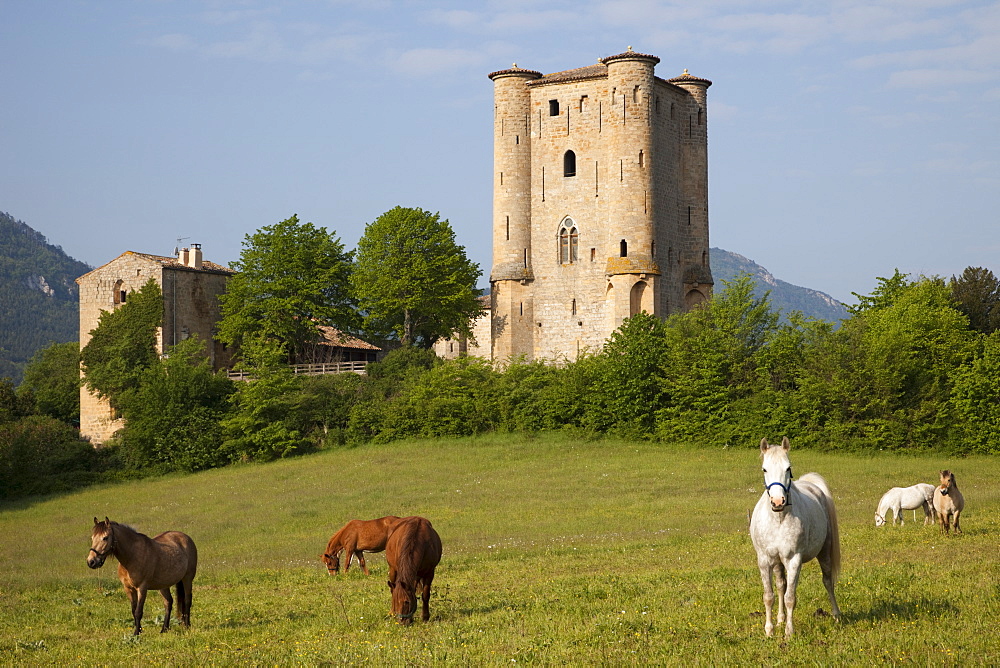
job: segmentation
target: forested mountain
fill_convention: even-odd
[[[78,291],[75,279],[92,268],[68,256],[60,247],[49,244],[44,236],[27,225],[4,212],[0,212],[0,378],[11,377],[16,384],[20,381],[25,364],[36,351],[51,344],[78,340]]]
[[[836,323],[848,317],[848,312],[843,304],[824,293],[812,289],[796,286],[776,278],[766,269],[744,256],[718,248],[710,248],[710,259],[715,285],[715,291],[721,291],[724,287],[722,280],[731,280],[740,273],[747,273],[755,280],[757,297],[769,290],[772,308],[786,315],[792,311],[799,311],[809,317]]]

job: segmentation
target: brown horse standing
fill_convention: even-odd
[[[191,538],[182,532],[168,531],[151,538],[127,526],[107,519],[100,523],[95,516],[90,552],[87,559],[88,566],[93,569],[101,568],[108,556],[114,556],[119,562],[118,575],[130,600],[134,623],[134,635],[140,635],[145,598],[149,589],[159,590],[164,600],[165,616],[161,632],[168,631],[173,601],[169,587],[176,585],[181,624],[189,627],[192,598],[192,583],[197,567],[197,549]]]
[[[326,565],[330,576],[340,572],[340,552],[344,550],[346,561],[344,570],[345,574],[349,569],[352,559],[356,557],[359,564],[365,575],[369,575],[363,552],[376,553],[385,550],[388,536],[391,528],[401,518],[394,516],[386,516],[372,520],[351,520],[332,536],[321,559]]]
[[[440,537],[426,518],[413,516],[402,519],[392,527],[386,546],[386,556],[389,567],[388,587],[392,593],[391,611],[400,624],[407,625],[411,623],[417,607],[416,590],[422,583],[423,621],[429,621],[429,598],[435,570],[441,558],[442,548]]]
[[[954,530],[956,534],[961,534],[960,523],[960,515],[964,508],[964,498],[957,486],[954,474],[949,470],[941,470],[940,475],[940,484],[934,491],[933,503],[939,519],[942,531],[948,536],[950,520],[954,520]]]

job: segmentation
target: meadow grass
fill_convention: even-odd
[[[812,470],[823,473],[834,493],[840,517],[844,566],[837,592],[845,620],[833,622],[816,562],[806,565],[800,584],[794,639],[764,637],[762,590],[746,519],[762,490],[758,449],[705,449],[638,443],[507,436],[475,439],[416,441],[334,450],[296,459],[92,488],[79,493],[0,505],[0,603],[0,660],[6,665],[461,665],[898,664],[966,665],[996,662],[996,626],[1000,618],[1000,566],[997,562],[1000,496],[996,457],[950,460],[938,455],[834,454],[792,449],[796,476]],[[127,601],[111,560],[98,572],[85,564],[93,517],[107,516],[152,535],[167,529],[184,530],[197,541],[200,557],[190,628],[158,634],[163,602],[155,592],[147,600],[143,635],[133,640]],[[369,556],[370,578],[354,565],[348,574],[330,578],[318,558],[330,536],[348,519],[388,515],[426,515],[442,537],[445,553],[435,581],[430,622],[399,628],[390,617],[384,556]],[[934,481],[939,468],[953,468],[968,505],[960,537],[946,538],[907,511],[904,527],[874,527],[873,514],[880,495],[891,486]]]

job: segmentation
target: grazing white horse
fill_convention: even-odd
[[[934,524],[936,520],[936,515],[933,504],[934,486],[923,482],[909,487],[893,487],[883,495],[878,505],[875,515],[875,526],[883,526],[890,517],[894,526],[898,518],[900,525],[904,524],[902,511],[923,508],[925,516],[924,524]]]
[[[765,631],[768,636],[773,634],[772,607],[775,598],[772,583],[772,573],[778,589],[778,624],[785,620],[785,637],[793,635],[793,613],[796,603],[796,589],[802,565],[814,558],[818,560],[834,617],[839,620],[841,613],[836,601],[834,587],[840,571],[841,559],[838,522],[832,495],[822,477],[815,473],[806,474],[796,483],[792,483],[792,468],[788,456],[789,442],[786,436],[780,445],[772,446],[763,438],[760,445],[762,455],[765,490],[754,510],[750,524],[750,535],[755,548],[764,589],[763,598],[766,612]]]

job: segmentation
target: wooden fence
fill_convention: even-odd
[[[322,375],[329,374],[350,373],[365,374],[368,361],[352,361],[350,362],[325,363],[290,365],[293,374],[300,375]],[[250,374],[244,371],[230,370],[227,376],[232,380],[248,380],[252,378]]]

